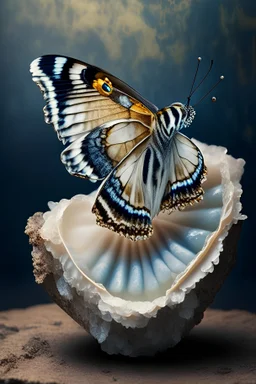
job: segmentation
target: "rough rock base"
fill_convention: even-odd
[[[160,384],[168,383],[177,384],[212,383],[239,384],[256,384],[256,315],[241,311],[230,311],[206,310],[204,319],[201,324],[192,331],[190,335],[175,347],[152,358],[127,358],[119,356],[109,356],[102,352],[96,341],[58,307],[54,304],[37,306],[22,310],[13,310],[0,313],[0,383],[17,384],[21,383],[76,384],[103,384],[107,383]]]

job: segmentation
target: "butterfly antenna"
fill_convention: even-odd
[[[216,84],[201,98],[197,103],[193,105],[193,107],[197,105],[204,99],[208,96],[211,91],[212,93],[212,90],[216,88],[219,83],[224,79],[224,76],[222,75]],[[215,103],[216,99],[214,96],[212,99],[213,103],[214,101]]]
[[[197,61],[198,59],[198,61],[196,70],[192,84],[189,95],[187,99],[188,100],[187,103],[187,107],[189,106],[190,100],[193,93],[193,89],[196,79],[199,68],[200,63],[202,59],[200,58],[202,57],[198,57]]]
[[[190,96],[191,97],[196,91],[204,81],[206,79],[210,72],[212,68],[213,64],[213,60],[211,60],[210,66],[206,74],[200,82],[193,91]]]

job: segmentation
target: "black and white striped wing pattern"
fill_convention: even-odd
[[[196,202],[199,202],[202,198],[203,194],[203,190],[201,185],[205,178],[207,172],[202,153],[196,145],[186,136],[180,133],[176,133],[173,138],[170,153],[169,173],[170,173],[169,179],[162,202],[161,207],[162,210],[184,209],[188,205],[192,205]]]
[[[65,144],[70,144],[80,136],[107,122],[120,119],[135,119],[143,122],[150,131],[154,113],[158,110],[155,106],[146,100],[133,89],[117,78],[102,69],[74,59],[61,56],[47,55],[38,58],[31,63],[30,68],[33,80],[40,88],[46,101],[46,105],[44,109],[46,123],[52,123],[59,139]]]

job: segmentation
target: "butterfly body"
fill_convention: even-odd
[[[99,68],[73,59],[60,56],[49,55],[38,58],[31,63],[31,70],[33,78],[43,93],[46,103],[44,110],[46,123],[52,123],[59,138],[66,147],[61,155],[61,159],[70,174],[94,181],[102,181],[92,209],[96,216],[97,223],[133,240],[146,239],[153,234],[152,220],[162,209],[180,209],[201,199],[203,192],[201,185],[206,173],[202,154],[192,141],[178,131],[190,125],[195,115],[193,108],[180,103],[174,103],[160,110],[119,79]]]

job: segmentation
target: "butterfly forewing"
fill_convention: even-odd
[[[46,103],[44,110],[46,122],[53,124],[60,140],[65,144],[69,144],[75,140],[76,136],[89,131],[109,121],[120,119],[129,119],[131,118],[140,120],[151,129],[153,114],[157,109],[154,105],[146,101],[134,90],[120,80],[103,70],[85,63],[69,58],[58,56],[49,55],[40,57],[32,62],[30,68],[34,80],[43,92]],[[103,91],[106,87],[107,91]]]

